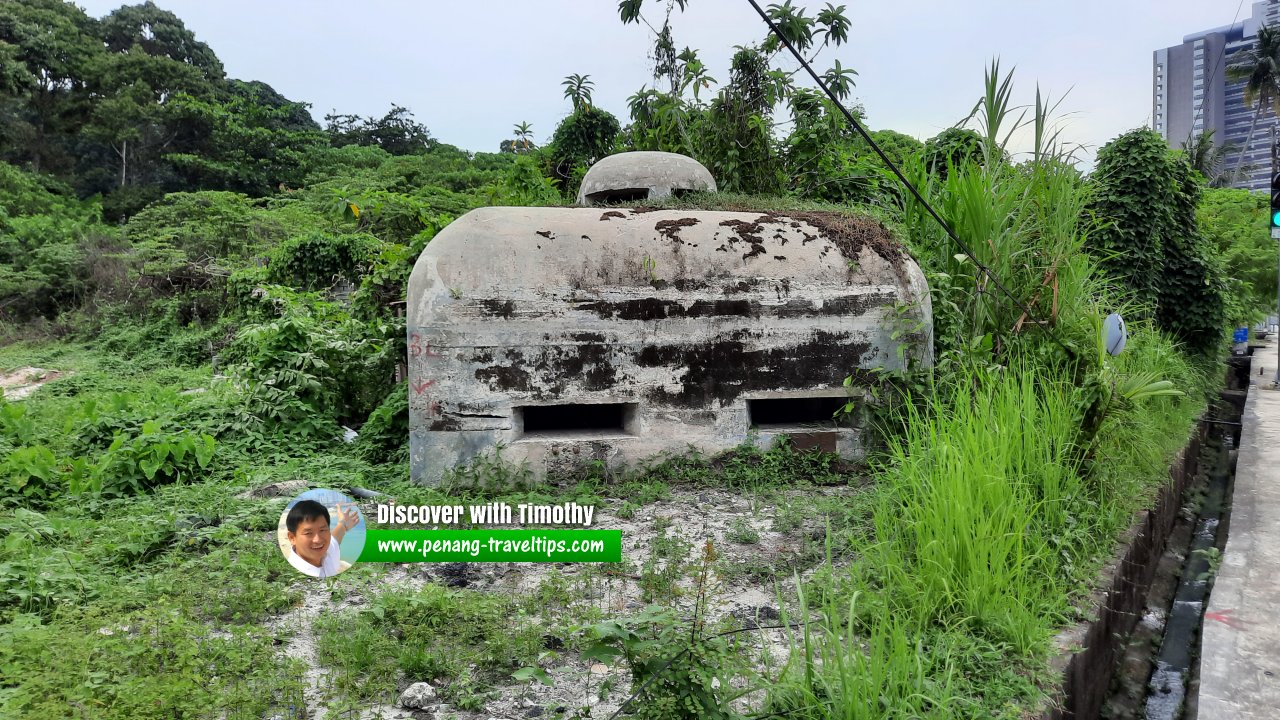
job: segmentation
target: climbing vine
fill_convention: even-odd
[[[1089,206],[1095,225],[1089,237],[1090,248],[1114,283],[1153,313],[1158,324],[1196,352],[1208,352],[1218,345],[1225,320],[1224,303],[1225,288],[1212,257],[1196,228],[1195,210],[1200,194],[1200,182],[1182,157],[1173,154],[1159,135],[1144,128],[1120,136],[1101,149],[1093,179],[1093,200]]]

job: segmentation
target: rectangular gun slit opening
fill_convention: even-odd
[[[832,429],[850,424],[847,420],[837,421],[834,414],[846,405],[850,397],[842,396],[754,399],[747,399],[748,422],[751,427],[770,429]]]
[[[586,195],[586,199],[593,204],[610,204],[645,200],[649,197],[650,189],[646,188],[617,188],[597,191]]]
[[[518,439],[564,439],[624,436],[634,436],[639,405],[635,403],[578,403],[513,407]]]

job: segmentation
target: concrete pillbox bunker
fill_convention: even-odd
[[[712,175],[702,164],[691,158],[675,153],[651,151],[637,151],[617,154],[604,158],[592,165],[583,178],[577,200],[580,206],[597,205],[602,203],[660,199],[700,191],[716,191],[717,187]]]
[[[408,316],[411,476],[418,482],[437,484],[446,472],[502,445],[504,460],[528,463],[536,475],[598,459],[615,466],[694,447],[707,454],[729,449],[751,438],[766,446],[779,434],[856,459],[861,453],[858,426],[833,424],[831,414],[851,397],[842,380],[872,367],[900,367],[899,344],[910,341],[919,360],[932,360],[931,311],[926,283],[918,266],[874,219],[831,214],[577,208],[490,207],[471,211],[440,232],[417,259],[409,284]],[[896,340],[891,336],[903,327],[914,332]]]

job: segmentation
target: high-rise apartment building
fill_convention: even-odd
[[[1257,106],[1246,106],[1243,99],[1244,81],[1231,81],[1226,76],[1226,68],[1243,60],[1235,55],[1254,47],[1259,27],[1280,23],[1280,0],[1265,0],[1253,4],[1251,16],[1234,24],[1187,35],[1181,45],[1156,50],[1153,54],[1153,101],[1152,128],[1163,136],[1171,147],[1180,148],[1191,138],[1206,130],[1214,130],[1214,144],[1233,143],[1237,150],[1226,157],[1226,170],[1234,170],[1240,162],[1246,171],[1233,186],[1254,189],[1269,189],[1271,132],[1277,121],[1270,107],[1264,107],[1259,115]]]

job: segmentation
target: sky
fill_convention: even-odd
[[[222,59],[229,77],[264,81],[292,100],[309,103],[318,122],[329,112],[382,116],[394,103],[408,108],[436,139],[472,151],[495,151],[519,121],[531,124],[536,142],[546,141],[570,108],[560,83],[570,73],[589,75],[594,84],[593,102],[627,122],[627,98],[652,81],[652,32],[642,24],[621,25],[615,0],[359,0],[154,0],[175,14]],[[1251,0],[929,0],[840,0],[852,22],[849,44],[822,52],[815,68],[824,71],[836,58],[858,72],[852,101],[862,104],[872,129],[893,129],[925,140],[965,118],[982,92],[983,72],[998,55],[1003,69],[1014,69],[1014,104],[1033,104],[1037,86],[1060,104],[1064,139],[1083,146],[1082,165],[1090,168],[1094,151],[1121,132],[1150,123],[1152,50],[1181,43],[1185,34],[1227,24],[1251,14]],[[672,12],[675,45],[697,49],[711,76],[725,82],[734,46],[763,40],[767,29],[746,0],[689,0],[687,10]],[[121,4],[119,0],[76,0],[91,16],[103,17]],[[657,27],[665,13],[665,0],[645,0],[644,15]],[[814,16],[826,3],[815,0],[792,0]],[[1014,150],[1025,149],[1025,138],[1014,137]]]

